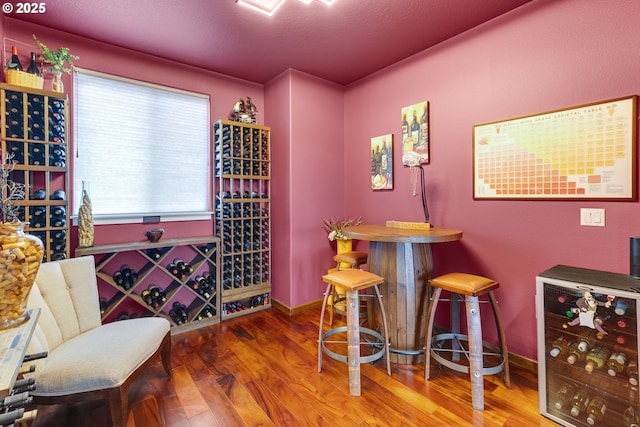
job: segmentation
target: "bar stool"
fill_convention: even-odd
[[[506,340],[503,323],[493,290],[499,288],[499,283],[486,277],[462,273],[449,273],[430,280],[430,284],[434,289],[432,299],[428,309],[425,346],[425,379],[429,380],[430,372],[430,357],[445,366],[459,372],[470,373],[473,409],[484,410],[484,391],[483,376],[503,372],[503,379],[506,387],[510,389],[510,381]],[[480,311],[479,306],[479,296],[487,294],[493,310],[499,340],[500,348],[483,341]],[[442,290],[451,291],[451,326],[452,332],[439,334],[432,338],[435,314]],[[467,335],[460,334],[459,300],[464,295],[467,317]],[[493,360],[492,366],[484,366],[484,357],[497,356],[497,362]],[[467,364],[460,362],[460,353],[465,355],[467,359]],[[450,360],[443,356],[447,354],[451,355]],[[463,340],[468,343],[467,349],[463,344]]]
[[[334,255],[333,260],[337,263],[336,270],[342,270],[346,268],[354,268],[358,269],[363,265],[367,264],[368,256],[367,252],[353,251],[349,251]],[[336,311],[342,315],[346,315],[346,299],[345,292],[341,289],[331,286],[331,296],[329,300],[330,310],[329,326],[333,325],[334,315]]]
[[[386,358],[388,376],[391,375],[389,352],[388,328],[382,299],[378,285],[383,282],[383,278],[367,271],[356,269],[347,269],[333,272],[323,276],[322,279],[327,285],[322,307],[319,330],[318,349],[318,372],[322,371],[322,356],[323,352],[333,359],[347,363],[349,372],[349,388],[351,396],[361,396],[360,371],[360,364],[373,362],[383,357]],[[346,319],[347,325],[334,328],[323,333],[324,317],[327,303],[331,289],[336,286],[340,286],[346,289],[347,314]],[[368,295],[360,295],[360,291],[373,287],[380,306],[383,322],[383,335],[372,329],[360,326],[359,319],[359,297]],[[347,355],[336,353],[326,346],[330,344],[347,344]],[[331,341],[327,339],[335,334],[347,332],[347,341]],[[371,355],[361,356],[361,345],[367,345],[372,347]]]

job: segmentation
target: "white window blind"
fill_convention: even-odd
[[[202,95],[76,68],[74,75],[74,128],[75,132],[74,185],[74,202],[73,213],[77,214],[81,202],[82,182],[88,181],[94,218],[95,223],[140,222],[144,216],[160,216],[162,220],[200,219],[208,212],[209,176],[209,96]]]

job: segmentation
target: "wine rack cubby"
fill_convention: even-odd
[[[219,240],[214,237],[165,239],[157,242],[139,242],[123,244],[105,245],[76,249],[76,256],[93,255],[95,259],[102,317],[103,323],[141,316],[160,316],[170,320],[174,333],[197,328],[209,324],[217,323],[221,320],[220,291],[220,265]]]
[[[622,274],[558,265],[538,275],[536,279],[536,296],[538,331],[539,406],[542,414],[564,426],[615,426],[636,425],[640,418],[640,402],[638,392],[638,301],[640,297],[640,282]]]
[[[3,123],[0,148],[5,155],[4,162],[12,161],[14,165],[9,178],[16,183],[25,184],[24,199],[16,201],[19,219],[28,224],[25,231],[38,237],[42,240],[45,249],[43,262],[69,258],[70,205],[67,197],[69,188],[68,173],[68,102],[65,94],[61,93],[4,84],[0,84],[0,92]]]
[[[214,194],[215,206],[215,229],[221,243],[221,287],[222,319],[238,316],[271,307],[271,242],[270,175],[271,171],[270,156],[270,127],[247,124],[225,120],[220,120],[213,125],[215,178]]]

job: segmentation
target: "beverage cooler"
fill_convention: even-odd
[[[540,412],[545,416],[564,426],[605,426],[614,427],[637,426],[640,422],[640,407],[638,393],[638,300],[640,296],[640,280],[634,280],[629,275],[558,265],[536,276],[536,303],[538,356],[539,402]]]

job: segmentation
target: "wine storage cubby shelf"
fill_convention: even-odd
[[[247,124],[225,120],[220,120],[213,125],[214,145],[215,184],[214,189],[216,235],[221,239],[221,319],[233,317],[271,307],[271,242],[270,175],[271,171],[270,156],[270,127]]]
[[[10,179],[25,186],[25,199],[16,201],[19,219],[29,224],[25,229],[26,232],[37,236],[42,240],[45,250],[43,262],[69,258],[69,245],[70,207],[67,196],[69,187],[67,154],[68,148],[67,126],[68,120],[68,102],[65,94],[5,84],[0,84],[0,92],[3,123],[0,149],[9,156],[14,164]]]
[[[540,413],[564,426],[608,426],[615,427],[636,425],[640,419],[638,388],[638,300],[640,296],[640,282],[622,274],[558,265],[538,275],[536,279],[536,304],[538,328],[538,364]]]
[[[163,316],[171,322],[173,334],[215,323],[220,322],[220,275],[219,240],[214,237],[200,237],[162,240],[155,242],[139,242],[123,244],[105,245],[76,249],[75,256],[94,255],[103,323],[134,317],[147,316]]]

